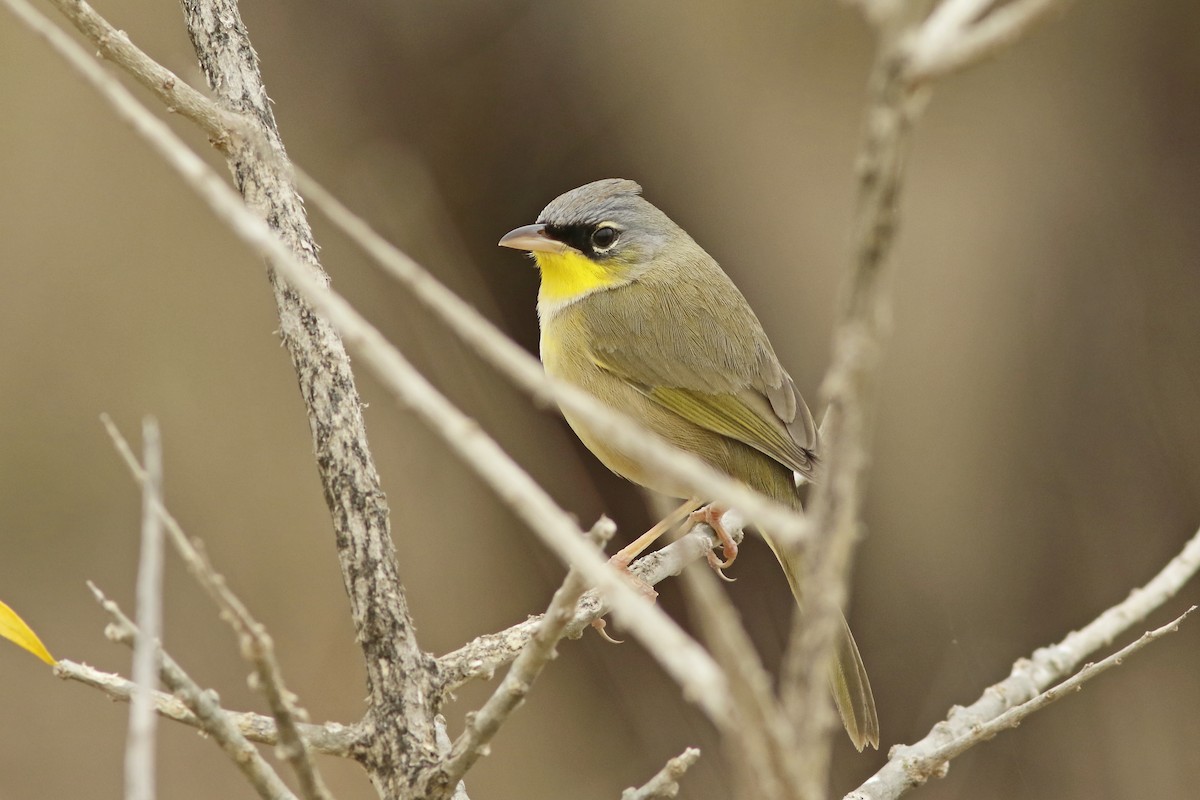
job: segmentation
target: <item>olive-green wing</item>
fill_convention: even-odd
[[[788,373],[782,368],[759,321],[739,291],[715,263],[693,245],[699,256],[676,264],[673,269],[651,272],[631,284],[586,297],[587,315],[580,314],[594,362],[692,423],[748,444],[806,476],[812,476],[812,454],[817,448],[817,430],[811,415]]]
[[[792,469],[806,475],[811,473],[813,462],[812,453],[799,445],[774,411],[766,397],[754,390],[748,389],[735,394],[715,394],[677,387],[656,386],[642,390],[648,397],[696,425],[750,445]]]

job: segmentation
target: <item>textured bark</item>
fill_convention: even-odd
[[[368,447],[360,401],[343,343],[331,327],[270,271],[280,322],[280,333],[293,363],[307,410],[322,487],[333,519],[336,545],[359,644],[364,653],[369,693],[365,748],[360,757],[383,797],[412,796],[404,776],[420,774],[438,759],[432,708],[434,660],[420,650],[397,571],[394,546],[390,535],[388,506]],[[188,30],[206,78],[223,106],[246,117],[258,134],[234,143],[226,155],[236,184],[249,207],[257,211],[291,248],[327,283],[302,204],[291,182],[287,159],[248,35],[235,3],[228,0],[183,0]]]

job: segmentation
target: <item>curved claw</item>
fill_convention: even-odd
[[[624,643],[624,640],[617,640],[607,633],[606,628],[606,621],[602,618],[598,618],[591,623],[591,625],[603,639],[611,644],[618,645]]]

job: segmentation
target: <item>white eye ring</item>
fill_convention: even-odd
[[[605,251],[609,249],[617,242],[620,233],[616,228],[609,224],[602,224],[595,229],[592,233],[590,239],[591,244],[594,250],[599,251]]]

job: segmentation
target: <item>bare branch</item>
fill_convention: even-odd
[[[1072,673],[1087,656],[1108,645],[1118,636],[1168,601],[1200,570],[1200,531],[1196,532],[1178,555],[1144,586],[1131,592],[1126,600],[1108,609],[1085,627],[1070,634],[1059,643],[1036,651],[1031,658],[1018,661],[1007,679],[990,687],[971,706],[954,708],[946,720],[935,725],[929,734],[913,745],[893,747],[886,765],[857,789],[846,796],[846,800],[893,800],[927,780],[932,774],[914,772],[911,765],[923,762],[953,743],[964,740],[975,729],[990,723],[1011,709],[1029,701]]]
[[[669,760],[663,768],[645,784],[638,788],[629,788],[622,793],[621,800],[670,800],[678,795],[679,787],[678,782],[699,757],[701,753],[699,749],[688,747],[683,753]]]
[[[799,749],[813,764],[812,778],[821,786],[829,759],[829,736],[832,718],[824,701],[826,665],[830,662],[856,543],[862,532],[862,507],[866,492],[873,413],[877,403],[877,377],[890,314],[885,280],[898,227],[898,205],[912,128],[923,109],[928,94],[913,76],[914,42],[925,43],[930,52],[945,53],[970,32],[979,30],[999,13],[1034,14],[1029,7],[1047,0],[1019,0],[980,18],[992,4],[989,0],[943,0],[926,19],[913,19],[920,6],[886,8],[873,3],[862,5],[880,29],[879,51],[870,82],[865,134],[859,158],[851,263],[844,277],[830,365],[821,388],[829,406],[822,429],[826,469],[812,492],[809,519],[813,531],[812,544],[805,555],[806,618],[795,626],[785,657],[784,682],[792,709],[802,708]],[[990,53],[1029,27],[1007,24],[1005,38],[995,31],[986,37]],[[980,45],[960,64],[974,63],[985,52]],[[784,541],[780,545],[795,553],[795,544]]]
[[[503,631],[483,635],[438,659],[438,668],[442,683],[441,691],[447,695],[473,680],[492,678],[496,670],[514,659],[541,625],[542,615],[536,615]],[[630,566],[630,571],[636,578],[652,586],[682,571],[686,565],[702,558],[720,542],[709,526],[701,524],[673,543],[641,557]],[[583,596],[565,633],[566,638],[578,638],[593,621],[608,613],[609,608],[598,592],[590,591]],[[734,511],[728,511],[721,522],[737,543],[742,541],[744,523]]]
[[[575,607],[588,585],[573,566],[568,572],[560,588],[555,592],[542,620],[517,657],[505,677],[485,704],[468,717],[465,731],[454,744],[448,758],[432,773],[428,784],[435,796],[442,795],[457,784],[478,759],[487,754],[489,743],[509,716],[523,701],[533,684],[549,661],[556,657],[556,645],[565,635],[574,615]],[[606,518],[601,518],[589,533],[589,539],[601,548],[615,532],[615,525]]]
[[[354,758],[363,733],[359,727],[333,723],[317,724],[299,723],[298,729],[307,746],[314,751],[328,755],[346,758]],[[135,683],[118,675],[101,671],[89,666],[68,660],[59,660],[54,667],[54,674],[61,679],[74,681],[99,690],[113,700],[129,702],[135,690]],[[250,741],[270,745],[278,744],[275,722],[271,717],[251,712],[225,711],[227,717],[243,736]],[[152,695],[156,712],[161,716],[197,728],[202,728],[202,722],[176,696],[156,690]]]
[[[1197,608],[1193,605],[1179,617],[1159,628],[1145,633],[1135,641],[1099,662],[1089,663],[1073,676],[1016,707],[1012,708],[995,718],[974,728],[959,738],[942,746],[926,757],[910,765],[910,772],[919,775],[933,776],[944,772],[950,760],[976,744],[990,739],[1003,730],[1015,728],[1029,715],[1044,708],[1069,693],[1081,690],[1086,682],[1114,666],[1122,664],[1125,659],[1167,634],[1178,631],[1180,624]]]
[[[264,800],[295,800],[295,797],[249,741],[240,732],[220,705],[215,691],[202,689],[158,644],[154,643],[161,679],[198,719],[201,729],[211,737],[230,758]],[[142,635],[135,624],[123,613],[115,602],[108,600],[96,586],[89,582],[89,587],[102,607],[114,620],[105,631],[110,640],[133,647]]]
[[[223,108],[132,44],[126,33],[114,27],[83,0],[49,0],[87,39],[97,47],[98,55],[125,69],[136,81],[160,98],[169,111],[176,113],[196,123],[209,137],[214,146],[223,151],[229,148],[231,131],[249,132],[249,127],[245,120]]]
[[[192,574],[216,604],[221,612],[220,617],[230,624],[239,638],[242,653],[255,668],[255,683],[267,699],[277,726],[279,751],[296,772],[302,796],[316,800],[330,800],[330,796],[298,729],[298,720],[308,716],[297,706],[294,695],[285,687],[279,665],[275,657],[273,643],[264,626],[255,619],[244,604],[228,587],[223,577],[215,571],[199,544],[188,539],[178,522],[162,503],[161,495],[155,495],[146,512],[165,525],[174,546]],[[152,481],[152,471],[139,465],[127,442],[107,415],[101,415],[104,425],[135,480],[145,488]]]
[[[1036,26],[1065,9],[1068,0],[1013,0],[980,17],[977,7],[994,5],[980,0],[947,0],[934,13],[911,42],[908,78],[915,83],[929,81],[963,70],[995,55],[1030,32]]]
[[[162,573],[163,569],[162,528],[157,511],[162,495],[162,462],[161,439],[156,421],[151,416],[143,419],[143,443],[146,468],[142,483],[142,506],[141,539],[136,591],[137,626],[144,632],[135,643],[131,675],[137,688],[130,704],[129,726],[125,758],[125,797],[129,800],[152,800],[155,796],[155,733],[157,719],[151,694],[157,686],[156,643],[162,639]]]

